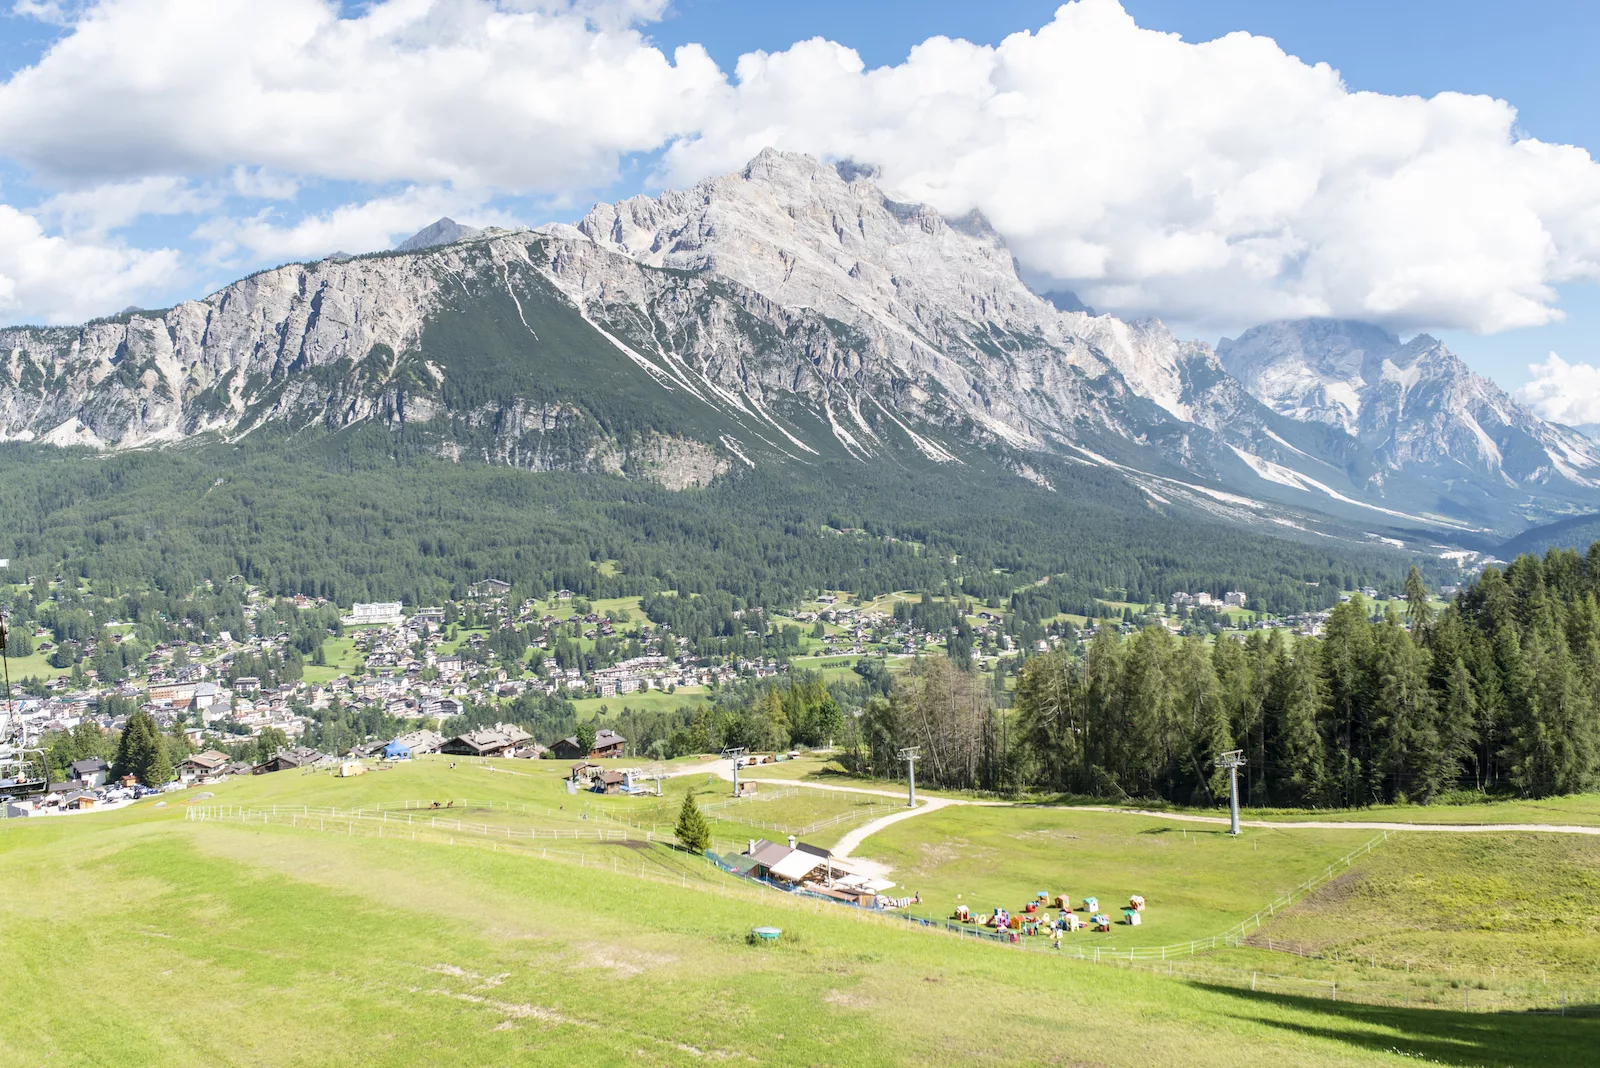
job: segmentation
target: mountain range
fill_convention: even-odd
[[[1137,487],[1152,510],[1220,516],[1274,531],[1443,548],[1492,545],[1529,526],[1600,509],[1600,446],[1576,430],[1541,420],[1426,334],[1407,341],[1368,323],[1316,320],[1265,324],[1212,347],[1178,338],[1160,322],[1099,315],[1069,294],[1032,292],[1002,239],[979,213],[953,218],[886,194],[869,168],[766,149],[741,170],[677,191],[597,206],[574,225],[476,230],[443,218],[393,251],[275,267],[163,312],[131,311],[77,327],[0,329],[0,438],[121,451],[206,437],[242,442],[262,428],[382,426],[441,456],[531,469],[607,472],[685,490],[757,465],[993,463],[1051,493],[1063,468],[1098,468]]]

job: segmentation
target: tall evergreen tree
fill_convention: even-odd
[[[159,787],[174,780],[174,769],[161,738],[157,734],[142,780],[146,786]]]
[[[1427,654],[1402,628],[1398,616],[1392,609],[1384,624],[1377,629],[1374,663],[1376,683],[1371,724],[1375,739],[1372,783],[1375,795],[1391,800],[1426,799],[1436,792],[1445,773],[1435,720],[1436,708],[1432,691],[1428,687]]]
[[[710,826],[696,803],[693,791],[686,793],[675,830],[675,835],[680,845],[694,853],[702,853],[709,848],[712,840]]]
[[[1325,799],[1324,743],[1320,728],[1328,713],[1332,698],[1323,668],[1321,648],[1317,643],[1303,643],[1296,648],[1295,655],[1281,662],[1275,674],[1273,692],[1275,750],[1278,772],[1273,784],[1272,803],[1291,805],[1309,805]]]
[[[1410,569],[1405,584],[1405,597],[1407,604],[1405,619],[1413,638],[1418,641],[1427,641],[1434,616],[1434,611],[1429,599],[1429,595],[1418,567],[1413,564]]]
[[[1444,686],[1438,714],[1438,745],[1442,766],[1440,779],[1445,779],[1453,773],[1457,774],[1472,758],[1478,738],[1479,710],[1474,681],[1463,659],[1459,656],[1454,659]]]

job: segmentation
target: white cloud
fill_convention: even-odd
[[[171,250],[140,251],[97,240],[75,240],[45,234],[37,218],[0,204],[0,315],[8,318],[19,312],[29,320],[50,323],[76,322],[126,306],[143,295],[167,286],[178,269],[178,254]]]
[[[294,200],[300,189],[300,183],[294,176],[273,173],[262,168],[250,168],[236,165],[229,174],[229,183],[233,191],[241,196],[252,199],[280,200],[289,201]]]
[[[9,156],[55,180],[104,181],[159,174],[219,171],[242,165],[288,174],[376,182],[405,181],[520,190],[558,190],[607,182],[615,175],[619,155],[657,147],[692,123],[708,93],[724,83],[721,73],[699,45],[678,50],[673,61],[645,42],[628,20],[660,14],[662,4],[645,0],[575,3],[478,0],[388,0],[365,5],[357,17],[343,18],[330,0],[100,0],[36,63],[0,86],[0,143]]]
[[[1548,322],[1555,316],[1553,283],[1600,279],[1600,169],[1583,150],[1515,138],[1515,109],[1501,101],[1446,93],[1428,100],[1350,91],[1327,65],[1309,66],[1266,39],[1238,33],[1200,45],[1139,28],[1114,0],[1084,0],[1064,6],[1040,32],[1013,35],[994,49],[935,37],[897,66],[866,70],[854,51],[823,40],[804,41],[781,53],[745,55],[693,138],[677,142],[666,155],[664,174],[673,183],[735,167],[765,144],[876,163],[889,186],[952,213],[983,209],[1028,269],[1072,286],[1092,305],[1201,323],[1245,323],[1306,314],[1375,319],[1396,327],[1455,327],[1487,332]]]
[[[1352,316],[1409,329],[1504,330],[1558,319],[1555,285],[1600,280],[1600,169],[1584,150],[1518,138],[1511,104],[1450,93],[1427,99],[1352,92],[1332,69],[1288,56],[1271,40],[1240,33],[1200,44],[1139,28],[1114,0],[1077,0],[1037,32],[1016,34],[994,48],[934,37],[896,66],[867,70],[854,50],[820,39],[741,58],[731,83],[698,45],[666,57],[639,29],[665,13],[668,0],[373,0],[345,19],[334,0],[103,0],[87,6],[31,0],[14,8],[69,20],[71,29],[35,64],[0,84],[0,152],[79,200],[50,218],[97,233],[113,227],[161,180],[196,197],[208,190],[285,201],[322,179],[361,183],[356,202],[290,225],[277,214],[213,220],[201,229],[218,256],[279,258],[378,247],[436,215],[491,204],[500,193],[570,200],[613,181],[623,156],[665,148],[660,178],[675,185],[738,167],[766,145],[876,163],[890,189],[952,213],[983,209],[1032,275],[1075,289],[1091,305],[1211,327],[1306,315]],[[409,186],[404,193],[373,198],[378,184]]]
[[[17,17],[28,18],[54,25],[66,26],[72,23],[84,7],[84,0],[14,0],[11,13]]]
[[[447,187],[410,187],[396,194],[344,205],[287,224],[276,209],[268,209],[248,218],[217,217],[200,224],[193,236],[209,243],[211,259],[223,264],[243,257],[252,262],[280,262],[320,257],[338,250],[360,252],[387,248],[443,215],[461,216],[456,220],[476,225],[507,224],[507,218],[483,206],[482,198],[462,194]]]
[[[193,214],[214,209],[221,203],[221,198],[210,192],[196,188],[184,179],[170,176],[151,176],[130,181],[109,183],[57,193],[31,209],[29,213],[42,220],[53,223],[69,234],[103,237],[107,231],[124,227],[145,215]]]
[[[1517,398],[1545,419],[1569,425],[1600,424],[1600,367],[1584,363],[1569,364],[1552,351],[1545,362],[1529,364],[1530,380],[1516,391]]]

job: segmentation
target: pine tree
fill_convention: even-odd
[[[1405,618],[1414,639],[1420,642],[1425,641],[1433,620],[1434,613],[1419,569],[1412,564],[1405,583],[1405,596],[1407,603]]]
[[[694,799],[694,794],[691,790],[685,797],[675,831],[675,835],[682,846],[694,853],[702,853],[711,845],[711,831],[709,825]]]
[[[155,736],[149,761],[141,779],[146,786],[158,788],[174,779],[174,771],[162,740],[159,736]]]
[[[132,775],[144,782],[155,751],[160,745],[159,732],[154,720],[148,713],[140,711],[128,717],[120,736],[113,764],[113,774],[117,777]]]
[[[1447,678],[1439,711],[1438,726],[1440,757],[1449,774],[1457,773],[1472,755],[1478,738],[1477,731],[1479,712],[1472,676],[1462,658],[1456,657]]]
[[[1372,720],[1375,743],[1372,786],[1395,801],[1409,797],[1425,799],[1435,792],[1443,776],[1435,721],[1436,705],[1428,684],[1428,655],[1407,635],[1393,610],[1378,631],[1374,665],[1377,682]]]
[[[1321,799],[1326,788],[1323,741],[1320,728],[1327,717],[1331,701],[1327,679],[1324,674],[1319,644],[1306,642],[1297,646],[1293,658],[1283,660],[1275,674],[1272,702],[1275,719],[1273,730],[1277,771],[1271,800],[1283,804],[1307,805]]]

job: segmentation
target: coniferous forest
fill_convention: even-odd
[[[1357,543],[1282,539],[1216,520],[1153,511],[1145,496],[1112,471],[1060,465],[1049,493],[999,468],[979,470],[977,465],[825,464],[734,472],[703,489],[675,492],[641,480],[444,461],[403,434],[364,425],[338,434],[312,429],[277,439],[267,427],[236,445],[213,442],[108,455],[15,444],[0,446],[0,543],[9,543],[12,575],[66,574],[88,579],[102,596],[154,591],[182,598],[206,581],[220,586],[236,575],[271,595],[306,594],[335,602],[399,600],[413,606],[462,597],[471,582],[498,577],[534,595],[564,587],[588,598],[677,593],[729,596],[734,607],[790,605],[810,589],[846,589],[868,596],[904,589],[950,590],[997,604],[1041,579],[1049,582],[1029,594],[1039,611],[1092,614],[1094,600],[1113,590],[1135,602],[1165,601],[1175,590],[1248,589],[1254,606],[1281,613],[1323,608],[1360,584],[1397,590],[1407,566],[1402,554]]]
[[[1599,543],[1584,557],[1569,549],[1520,558],[1503,571],[1490,567],[1441,612],[1434,613],[1417,574],[1410,576],[1407,609],[1374,618],[1369,604],[1357,596],[1334,609],[1320,638],[1289,641],[1281,631],[1221,638],[1211,645],[1151,627],[1124,642],[1106,628],[1080,659],[1062,653],[1034,659],[1026,666],[1016,694],[1017,751],[1004,753],[995,774],[1051,790],[1204,804],[1226,796],[1226,776],[1212,765],[1222,750],[1243,749],[1242,791],[1250,804],[1328,807],[1450,799],[1460,792],[1537,797],[1592,789],[1600,769],[1600,554]],[[918,736],[917,717],[892,712],[895,740]]]

